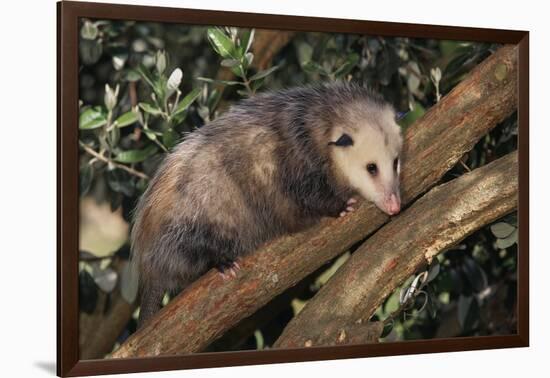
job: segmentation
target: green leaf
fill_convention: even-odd
[[[147,103],[139,103],[139,107],[146,112],[152,115],[158,115],[162,114],[162,110],[154,106]]]
[[[263,84],[265,80],[265,78],[261,78],[263,79],[256,80],[251,83],[251,88],[254,92],[258,90]]]
[[[410,73],[407,74],[407,86],[408,88],[411,93],[418,94],[419,88],[421,82],[420,78],[422,77],[418,63],[411,61],[409,61],[407,66],[409,67]]]
[[[461,47],[462,42],[456,41],[446,40],[443,40],[439,41],[439,47],[443,56],[449,56],[454,53],[457,49]]]
[[[103,51],[103,45],[97,40],[92,40],[82,39],[79,43],[79,49],[81,61],[86,65],[90,65],[94,64],[101,58]]]
[[[241,39],[241,45],[243,48],[242,52],[243,54],[247,53],[251,46],[254,39],[255,29],[250,29],[244,33]]]
[[[215,90],[212,90],[209,96],[207,101],[207,105],[210,110],[210,111],[214,110],[217,106],[221,98],[221,91],[220,93],[217,89],[213,89]]]
[[[128,111],[117,118],[115,122],[116,122],[116,126],[120,128],[128,126],[138,121],[137,116],[133,111]]]
[[[89,130],[98,128],[103,126],[107,124],[107,117],[104,110],[101,107],[97,106],[95,107],[86,109],[85,111],[80,114],[79,121],[79,129]]]
[[[105,270],[98,269],[94,270],[93,275],[94,281],[99,288],[105,293],[109,293],[113,291],[117,283],[118,277],[118,273],[108,266]]]
[[[230,67],[231,72],[236,76],[241,77],[246,76],[246,73],[243,64],[239,64],[239,65],[232,67]]]
[[[139,284],[138,273],[136,270],[136,264],[132,262],[125,262],[121,272],[120,287],[121,295],[126,302],[132,304],[135,300],[137,296]]]
[[[396,290],[395,292],[391,294],[389,298],[386,301],[384,305],[384,312],[389,315],[390,314],[398,309],[400,305],[399,300],[400,295],[399,294],[399,290]]]
[[[129,150],[121,152],[114,158],[115,161],[123,163],[134,163],[141,162],[154,155],[155,155],[158,149],[155,145],[151,145],[141,150]]]
[[[484,271],[475,260],[469,257],[466,257],[463,264],[462,269],[475,292],[480,292],[485,289],[488,285],[488,280],[485,272]]]
[[[142,130],[148,138],[149,139],[153,141],[157,140],[157,134],[150,129],[146,128]]]
[[[85,39],[92,40],[96,39],[98,35],[99,31],[96,25],[93,23],[89,21],[85,21],[84,24],[81,29],[81,37]]]
[[[335,77],[343,77],[346,75],[355,67],[359,60],[359,55],[355,53],[349,54],[345,62],[333,73]]]
[[[245,57],[247,65],[247,67],[251,65],[253,61],[254,57],[254,54],[250,52],[249,52],[247,53],[246,53],[244,57]]]
[[[257,329],[256,331],[255,329],[254,335],[256,343],[256,350],[260,350],[264,349],[264,344],[265,344],[263,335],[261,331],[262,330]]]
[[[126,80],[130,82],[135,82],[139,80],[142,76],[140,75],[138,71],[131,69],[127,71],[126,76]]]
[[[418,102],[414,102],[413,108],[411,111],[407,112],[405,116],[403,117],[397,122],[401,127],[406,128],[409,126],[422,116],[424,115],[426,111],[424,107],[419,103]]]
[[[319,64],[312,61],[307,62],[303,63],[302,68],[306,73],[313,74],[318,73],[326,76],[327,74],[324,68]]]
[[[149,72],[147,68],[142,64],[140,64],[136,70],[148,85],[152,87],[155,91],[156,89],[156,85],[155,85],[150,73]]]
[[[495,237],[500,238],[506,238],[512,234],[512,232],[516,230],[516,227],[504,222],[500,222],[491,226],[490,228]]]
[[[179,137],[178,133],[173,130],[174,129],[169,128],[163,133],[162,140],[164,145],[169,149],[171,149],[176,144]]]
[[[301,42],[296,45],[296,51],[299,63],[303,67],[306,63],[311,61],[313,54],[313,47],[307,43],[305,42]]]
[[[435,279],[438,275],[440,271],[440,265],[438,260],[436,259],[434,259],[434,260],[430,267],[429,266],[428,275],[426,279],[426,283],[428,283]]]
[[[518,237],[518,231],[516,228],[509,236],[505,238],[501,238],[497,239],[496,243],[497,247],[501,249],[505,249],[512,246],[513,244],[517,243]]]
[[[120,140],[120,130],[118,127],[114,127],[108,132],[107,137],[108,142],[111,147],[111,149],[117,146]]]
[[[182,123],[186,118],[188,114],[188,110],[186,110],[176,115],[171,117],[171,124],[174,125],[178,125]]]
[[[223,59],[220,64],[224,67],[234,67],[240,64],[241,63],[237,60],[233,59]]]
[[[251,81],[257,80],[266,77],[279,68],[279,66],[274,66],[266,70],[260,71],[258,72],[249,79]]]
[[[91,165],[87,164],[83,164],[80,168],[79,177],[79,188],[80,196],[84,196],[89,190],[91,186],[91,184],[93,180],[93,168]]]
[[[201,77],[197,77],[197,80],[210,83],[222,84],[229,85],[241,85],[242,83],[238,81],[218,80],[209,78]]]
[[[147,186],[147,180],[143,178],[140,178],[136,183],[136,188],[139,192],[141,194],[146,190]]]
[[[197,99],[201,92],[201,89],[197,88],[195,88],[190,92],[180,101],[172,114],[172,115],[176,115],[188,109],[189,106]]]
[[[381,332],[380,338],[384,338],[388,336],[390,334],[394,327],[395,322],[391,322],[389,323],[384,325],[384,327],[382,333]]]
[[[240,96],[247,97],[251,95],[251,92],[249,92],[246,90],[237,90],[237,92]]]
[[[232,40],[227,36],[220,30],[215,28],[210,28],[207,32],[207,37],[215,51],[224,58],[229,58],[238,59],[239,57],[235,56],[235,46]]]

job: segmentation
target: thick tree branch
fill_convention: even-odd
[[[341,335],[354,335],[353,329],[362,324],[368,326],[368,320],[386,297],[411,275],[428,264],[434,256],[457,243],[476,230],[511,212],[517,206],[518,172],[517,151],[450,182],[434,188],[398,217],[379,230],[362,245],[317,294],[287,326],[274,347],[285,348],[353,343],[358,341]]]
[[[389,219],[370,203],[363,203],[354,213],[340,219],[327,219],[308,231],[280,238],[262,247],[258,251],[244,259],[240,275],[232,281],[225,282],[213,271],[206,274],[183,292],[123,344],[112,356],[117,357],[132,357],[196,352],[203,349],[242,319],[252,314],[274,297],[373,232]],[[502,48],[473,70],[471,74],[418,121],[406,131],[402,180],[403,204],[407,203],[431,187],[484,135],[513,112],[516,106],[517,68],[517,50],[513,45]]]

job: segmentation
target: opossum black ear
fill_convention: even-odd
[[[353,145],[353,140],[349,135],[344,133],[345,134],[342,134],[336,142],[332,142],[332,141],[327,144],[331,145],[342,146],[344,147]]]

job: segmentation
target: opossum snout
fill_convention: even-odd
[[[400,212],[401,202],[400,198],[399,193],[392,192],[391,194],[385,196],[382,210],[388,214],[389,215],[395,215],[399,213]]]

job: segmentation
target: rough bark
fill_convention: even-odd
[[[511,212],[517,205],[518,174],[517,151],[431,190],[402,214],[380,229],[362,245],[331,279],[288,325],[274,346],[280,348],[356,343],[357,339],[346,335],[354,336],[355,329],[361,325],[370,326],[368,320],[388,295],[406,279],[429,263],[434,256],[457,243],[476,230]]]
[[[274,240],[243,260],[240,276],[226,283],[214,272],[210,271],[179,295],[147,324],[127,340],[112,356],[117,357],[131,357],[198,352],[240,321],[254,313],[271,299],[373,232],[387,221],[388,217],[371,204],[363,202],[356,212],[344,218],[324,220],[310,230]],[[402,191],[404,205],[434,185],[482,136],[512,113],[516,107],[517,67],[517,48],[506,45],[473,70],[469,76],[418,121],[406,131],[402,178]]]

